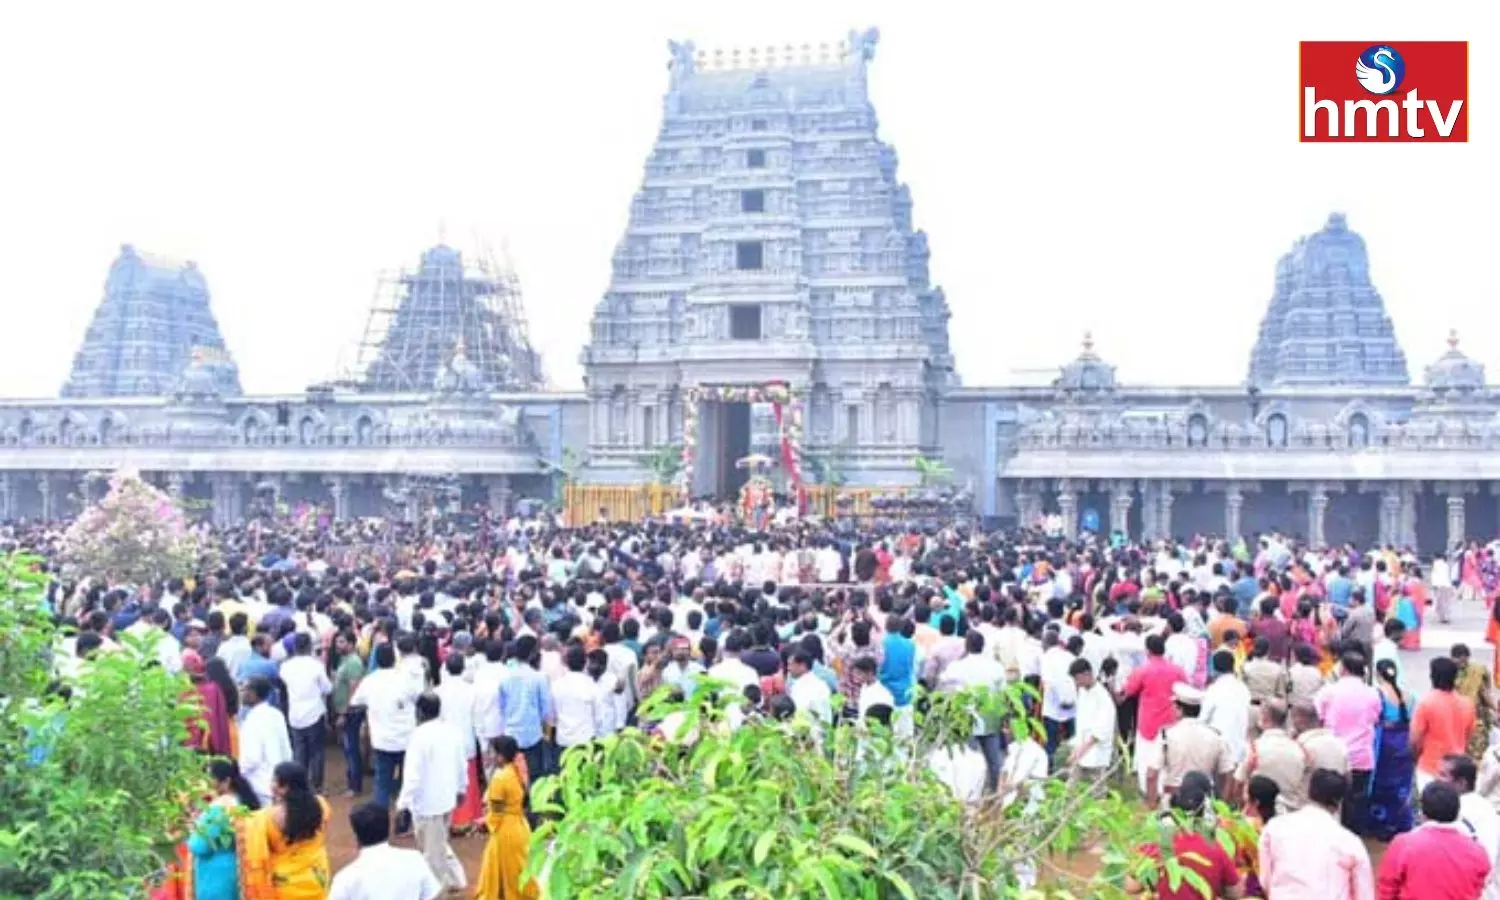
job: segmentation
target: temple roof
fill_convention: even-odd
[[[1485,385],[1485,366],[1472,359],[1459,350],[1459,338],[1456,329],[1450,331],[1447,343],[1449,349],[1437,361],[1426,367],[1424,383],[1428,389],[1439,395],[1468,394],[1482,390]]]
[[[1371,282],[1367,249],[1362,237],[1349,230],[1343,213],[1332,213],[1322,230],[1298,240],[1277,263],[1275,291],[1265,316],[1251,357],[1248,380],[1252,386],[1387,386],[1410,384],[1405,355],[1397,340],[1383,300]]]
[[[1116,386],[1115,367],[1104,361],[1094,350],[1094,343],[1090,332],[1085,332],[1080,355],[1063,368],[1056,384],[1061,391],[1072,393],[1093,394],[1112,392]]]

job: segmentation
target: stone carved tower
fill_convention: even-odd
[[[112,265],[105,286],[105,296],[97,308],[61,392],[63,397],[163,396],[172,394],[196,350],[211,358],[212,373],[219,391],[227,395],[242,394],[237,367],[228,353],[211,309],[206,281],[193,262],[179,263],[145,256],[126,244]]]
[[[1372,284],[1365,242],[1348,228],[1343,214],[1334,213],[1321,231],[1303,238],[1278,262],[1275,293],[1260,327],[1258,339],[1252,353],[1248,381],[1254,387],[1335,385],[1352,387],[1403,386],[1410,382],[1405,354],[1398,343],[1383,300]]]
[[[927,237],[913,228],[911,193],[897,179],[897,153],[879,138],[866,75],[879,35],[871,29],[840,43],[704,52],[687,43],[673,43],[662,125],[634,200],[626,233],[615,250],[610,286],[594,310],[590,342],[582,355],[591,407],[590,475],[601,480],[632,480],[641,454],[681,439],[685,393],[691,387],[785,381],[804,398],[808,450],[839,449],[853,483],[894,483],[913,478],[911,458],[937,447],[937,397],[956,380],[949,342],[947,299],[929,282]]]

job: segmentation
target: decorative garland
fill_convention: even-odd
[[[804,424],[801,398],[784,382],[776,381],[757,386],[696,386],[688,388],[683,394],[682,456],[679,477],[679,486],[684,496],[690,495],[698,452],[700,404],[706,400],[728,403],[771,403],[777,424],[781,447],[781,461],[798,501],[799,510],[803,508],[805,499],[802,475]]]

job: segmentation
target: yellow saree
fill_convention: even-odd
[[[325,826],[311,838],[292,844],[288,843],[273,818],[274,807],[265,808],[245,819],[237,836],[242,900],[326,900],[331,880],[330,866],[326,844],[326,828],[330,813],[329,805],[320,798]]]
[[[531,830],[525,817],[524,806],[525,791],[521,775],[514,764],[507,764],[495,773],[486,792],[486,824],[490,833],[483,857],[475,894],[476,900],[536,900],[541,895],[535,882],[521,883],[521,876],[527,865]]]

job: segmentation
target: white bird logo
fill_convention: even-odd
[[[1371,93],[1378,95],[1390,94],[1398,85],[1398,77],[1394,67],[1396,60],[1394,53],[1388,48],[1382,47],[1371,56],[1372,66],[1367,66],[1362,59],[1356,59],[1356,76],[1361,85]]]

